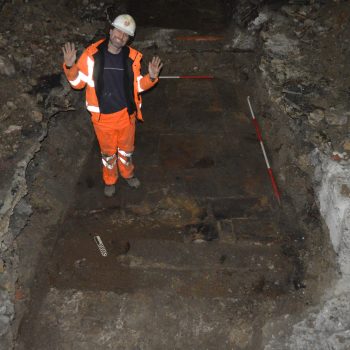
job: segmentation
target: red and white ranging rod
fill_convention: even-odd
[[[262,137],[257,120],[255,117],[250,101],[250,96],[248,96],[247,99],[253,121],[253,123],[255,127],[258,140],[261,146],[262,151],[263,153],[267,168],[268,172],[272,185],[275,196],[279,204],[280,205],[281,205],[280,194],[271,168],[267,156],[264,146]]]
[[[214,77],[212,76],[208,76],[204,75],[204,76],[183,75],[184,76],[159,76],[160,79],[214,79]]]

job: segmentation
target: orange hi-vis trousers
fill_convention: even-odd
[[[118,179],[118,168],[122,178],[131,178],[134,174],[134,166],[132,162],[132,154],[134,150],[135,130],[135,114],[129,116],[127,109],[125,109],[114,113],[108,114],[92,113],[91,119],[93,123],[94,128],[99,144],[102,156],[103,172],[103,180],[106,185],[112,185],[116,183]]]

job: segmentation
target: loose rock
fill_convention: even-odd
[[[14,132],[20,131],[22,130],[22,126],[16,125],[10,125],[5,131],[4,133],[6,134],[10,134]]]
[[[348,116],[342,113],[340,114],[333,108],[332,107],[328,113],[327,111],[325,118],[326,122],[330,125],[339,126],[346,125],[348,121]]]
[[[39,111],[37,110],[33,110],[32,113],[31,118],[32,116],[32,120],[38,123],[42,122],[43,118],[43,114]]]
[[[325,117],[324,111],[319,109],[317,109],[315,110],[309,114],[308,119],[311,125],[316,125],[320,123]]]
[[[15,68],[13,64],[6,58],[2,56],[0,56],[0,73],[1,75],[12,76],[16,73]]]

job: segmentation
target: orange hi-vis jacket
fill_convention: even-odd
[[[103,86],[104,56],[103,49],[107,47],[108,43],[105,38],[87,47],[76,63],[69,69],[64,63],[63,68],[70,85],[75,89],[82,89],[86,86],[86,105],[88,110],[92,113],[100,113],[99,102],[99,97],[102,92]],[[143,120],[141,111],[142,101],[140,93],[149,89],[157,83],[159,79],[151,80],[149,74],[141,76],[141,64],[142,54],[129,46],[122,47],[125,71],[124,72],[124,84],[129,116],[136,112],[136,119]]]

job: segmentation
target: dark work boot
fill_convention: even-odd
[[[135,188],[135,189],[139,187],[141,183],[140,182],[136,177],[130,177],[132,178],[125,179],[127,183],[131,188]]]
[[[104,190],[104,195],[107,197],[112,197],[115,193],[115,184],[111,185],[105,185]]]

